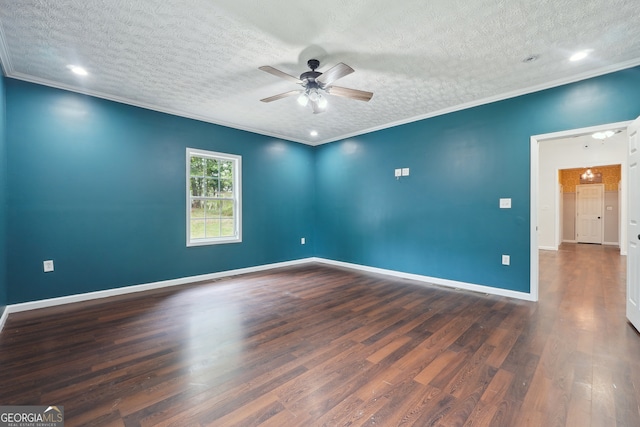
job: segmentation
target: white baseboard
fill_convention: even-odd
[[[250,273],[277,268],[291,266],[310,262],[310,258],[278,263],[262,265],[258,266],[206,274],[144,284],[135,285],[105,290],[60,297],[15,304],[6,306],[5,314],[37,309],[72,303],[104,298],[120,295],[176,286],[203,281],[212,280],[230,276]]]
[[[619,242],[603,242],[603,245],[615,246],[619,246]]]
[[[574,243],[574,244],[578,242],[575,240],[563,240],[562,244],[563,243]]]
[[[4,310],[2,316],[0,316],[0,332],[1,332],[4,326],[9,314],[9,310],[7,305]]]
[[[426,284],[437,285],[488,294],[509,297],[529,301],[535,301],[534,297],[529,293],[521,292],[475,284],[415,274],[366,266],[362,265],[343,262],[320,258],[311,258],[316,262],[352,269],[379,274],[418,281]]]
[[[556,246],[542,246],[540,245],[539,244],[538,249],[543,250],[558,251],[558,247]]]
[[[219,272],[136,285],[47,299],[9,305],[5,309],[0,319],[0,330],[1,332],[9,314],[14,313],[103,298],[176,286],[226,277],[315,262],[357,270],[417,281],[426,284],[437,285],[454,288],[530,301],[535,301],[531,294],[527,293],[444,279],[366,266],[321,258],[312,257],[297,260]]]

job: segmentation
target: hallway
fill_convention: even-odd
[[[529,391],[530,402],[524,402],[523,407],[531,411],[531,425],[535,425],[537,417],[545,406],[535,401],[548,394],[548,404],[555,402],[556,410],[561,414],[563,405],[567,405],[567,425],[588,426],[639,425],[638,399],[640,388],[640,336],[626,320],[625,313],[626,283],[626,257],[620,256],[618,247],[583,244],[563,244],[558,251],[540,251],[540,298],[537,312],[533,317],[531,327],[536,326],[551,336],[544,343],[540,361]]]

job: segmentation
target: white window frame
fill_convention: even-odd
[[[186,243],[187,247],[230,243],[238,243],[242,241],[242,199],[241,195],[242,189],[241,176],[242,158],[238,155],[228,154],[186,147]],[[191,203],[193,199],[190,186],[191,178],[191,157],[213,158],[218,160],[233,161],[233,194],[232,199],[234,203],[234,220],[235,236],[230,236],[191,239]]]

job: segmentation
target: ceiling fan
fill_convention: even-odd
[[[302,89],[289,91],[260,100],[267,103],[291,96],[298,95],[298,102],[304,106],[310,104],[315,114],[323,112],[327,104],[327,100],[322,93],[368,102],[372,97],[374,93],[332,85],[332,83],[341,78],[354,72],[353,68],[341,62],[323,73],[316,70],[321,63],[316,59],[311,59],[306,63],[312,71],[307,71],[301,74],[299,78],[283,72],[270,66],[262,66],[258,68],[273,75],[295,83],[301,85]]]

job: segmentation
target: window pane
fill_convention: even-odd
[[[200,219],[193,219],[195,220],[191,220],[190,229],[191,235],[190,233],[191,239],[195,239],[204,238],[205,236],[205,225],[204,220]]]
[[[220,161],[220,172],[221,178],[226,179],[232,179],[233,175],[233,162],[231,161]]]
[[[207,219],[206,222],[206,237],[210,238],[211,237],[220,237],[220,219]]]
[[[234,219],[230,219],[221,219],[222,236],[226,237],[235,235]]]
[[[234,215],[233,208],[234,210],[234,205],[233,201],[222,201],[221,204],[221,216],[224,217],[233,217]]]
[[[190,168],[190,175],[193,176],[203,176],[204,168],[204,160],[203,158],[195,157],[191,157],[190,162],[191,167]]]
[[[206,176],[213,177],[217,178],[219,175],[219,163],[217,160],[213,159],[206,159]]]
[[[209,218],[219,218],[221,214],[221,202],[219,201],[207,201],[205,205],[206,211],[206,217]]]
[[[200,200],[192,200],[191,205],[191,217],[194,218],[204,218],[204,211],[205,205],[204,201]]]
[[[220,196],[223,197],[229,197],[229,198],[233,197],[233,184],[232,180],[228,179],[224,179],[220,181]]]
[[[207,178],[206,180],[205,187],[206,185],[205,192],[205,196],[208,197],[214,197],[218,196],[218,181],[217,179],[213,179]]]
[[[203,196],[203,187],[204,181],[203,183],[204,178],[190,178],[191,184],[190,183],[190,188],[191,196]]]

